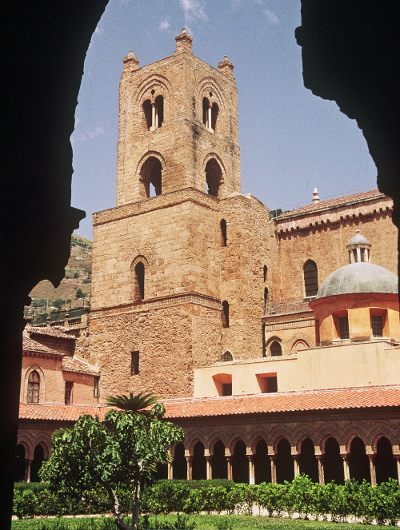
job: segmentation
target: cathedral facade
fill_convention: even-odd
[[[175,54],[139,69],[139,61],[131,51],[125,58],[120,88],[116,207],[94,214],[92,295],[83,360],[96,370],[98,412],[101,416],[107,396],[129,393],[154,392],[166,403],[167,416],[185,429],[186,441],[173,449],[174,460],[165,472],[169,478],[228,478],[252,483],[290,479],[300,472],[307,472],[315,481],[343,480],[350,477],[378,482],[400,475],[400,334],[396,267],[397,230],[392,223],[393,201],[376,190],[322,202],[315,189],[310,205],[275,216],[254,196],[241,193],[237,95],[232,63],[225,57],[215,69],[192,54],[192,38],[184,29],[176,38]],[[80,415],[82,403],[71,403],[64,419],[51,412],[51,404],[42,402],[20,422],[39,421],[49,430]]]

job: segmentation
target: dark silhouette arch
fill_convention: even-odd
[[[193,452],[192,469],[192,479],[197,480],[206,479],[206,459],[204,455],[204,446],[202,442],[199,441],[195,444]]]
[[[314,445],[310,438],[306,438],[301,445],[301,452],[299,456],[299,460],[300,472],[305,474],[309,476],[313,482],[318,482],[318,464],[317,460],[315,456]]]
[[[219,164],[215,158],[211,158],[207,163],[205,168],[206,176],[207,193],[212,196],[217,197],[219,196],[220,188],[222,180],[222,170]]]
[[[174,453],[173,468],[173,478],[179,480],[187,478],[187,462],[185,456],[185,451],[184,444],[180,442],[175,447]]]
[[[376,477],[377,484],[388,481],[389,478],[397,479],[397,465],[396,460],[393,455],[392,446],[389,440],[385,437],[381,437],[378,441],[377,446],[377,451],[375,459],[375,463]]]
[[[215,443],[214,448],[211,463],[212,461],[212,479],[222,479],[227,478],[227,461],[225,455],[225,446],[222,441],[219,440]]]
[[[293,458],[291,454],[291,448],[289,442],[283,437],[278,444],[276,459],[276,474],[278,483],[282,483],[286,480],[288,481],[292,481],[294,477],[294,463]]]
[[[271,468],[270,459],[268,455],[268,447],[266,442],[262,439],[257,442],[255,450],[254,461],[255,483],[259,484],[263,482],[271,483]]]
[[[146,197],[149,198],[160,195],[162,192],[162,166],[160,161],[155,156],[150,156],[143,164],[140,171],[140,174],[145,190]]]
[[[221,314],[222,322],[222,326],[223,328],[227,328],[231,325],[230,324],[229,303],[227,301],[223,301],[222,304],[222,310]]]
[[[248,459],[246,455],[246,445],[242,440],[238,440],[235,445],[232,462],[232,471],[233,481],[239,483],[249,483],[249,463]]]
[[[331,437],[325,443],[324,466],[324,477],[325,483],[329,482],[334,481],[338,484],[344,484],[344,475],[343,462],[342,458],[340,454],[340,450],[339,445],[335,438]]]

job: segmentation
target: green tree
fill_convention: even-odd
[[[86,297],[85,296],[85,292],[84,294],[80,288],[78,289],[77,290],[75,294],[75,298],[77,299]]]
[[[116,407],[120,409],[127,410],[135,414],[142,414],[147,416],[151,416],[152,412],[149,408],[150,407],[157,404],[158,400],[157,396],[153,393],[140,393],[135,396],[132,392],[128,395],[122,395],[114,397],[109,397],[107,400],[107,405]]]
[[[59,298],[55,300],[52,305],[57,308],[60,309],[61,309],[63,305],[66,302],[63,299]]]
[[[183,429],[164,419],[165,409],[163,404],[159,403],[151,409],[150,414],[134,413],[130,410],[108,410],[103,424],[97,416],[82,415],[73,427],[57,431],[53,436],[52,443],[53,451],[48,461],[43,464],[40,474],[42,479],[50,482],[53,489],[63,490],[76,498],[85,498],[85,492],[92,489],[101,489],[107,493],[109,502],[106,507],[112,511],[116,525],[121,530],[129,530],[129,526],[123,520],[119,502],[116,491],[121,485],[129,485],[133,488],[132,530],[138,530],[139,518],[140,488],[143,479],[151,476],[159,463],[167,463],[171,458],[167,449],[184,439]]]

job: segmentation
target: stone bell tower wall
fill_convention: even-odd
[[[240,154],[238,142],[237,91],[231,68],[225,66],[230,61],[220,62],[220,72],[193,55],[191,49],[177,49],[174,55],[138,69],[138,60],[127,57],[124,61],[124,69],[120,84],[119,136],[117,166],[117,206],[147,198],[142,173],[143,165],[150,156],[156,158],[162,166],[162,193],[168,193],[188,187],[193,187],[206,193],[206,180],[205,171],[207,162],[214,157],[222,171],[218,197],[225,197],[235,191],[240,193]],[[216,110],[216,122],[213,129],[205,124],[203,102],[204,97]],[[157,107],[157,98],[162,98],[163,116],[153,126],[151,117],[152,107]]]

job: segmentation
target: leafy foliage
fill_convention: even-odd
[[[183,440],[183,432],[181,428],[163,419],[165,411],[163,404],[156,404],[148,414],[134,414],[129,410],[111,410],[106,413],[105,424],[97,416],[83,415],[72,428],[57,430],[52,439],[53,451],[49,460],[43,464],[41,475],[42,479],[50,481],[53,490],[57,489],[60,496],[69,496],[95,503],[110,510],[114,515],[116,525],[122,530],[128,530],[128,526],[123,521],[121,508],[116,489],[125,484],[133,486],[133,507],[132,528],[136,530],[139,522],[139,502],[141,481],[153,473],[158,463],[167,463],[170,457],[167,449],[175,443]],[[103,502],[90,497],[87,492],[99,488],[107,497]]]
[[[142,414],[146,416],[150,417],[152,412],[149,410],[144,410],[151,406],[155,405],[159,402],[157,396],[153,393],[140,393],[135,396],[132,392],[128,395],[122,395],[114,397],[109,397],[107,400],[107,406],[114,406],[120,409],[127,410],[135,414]]]

